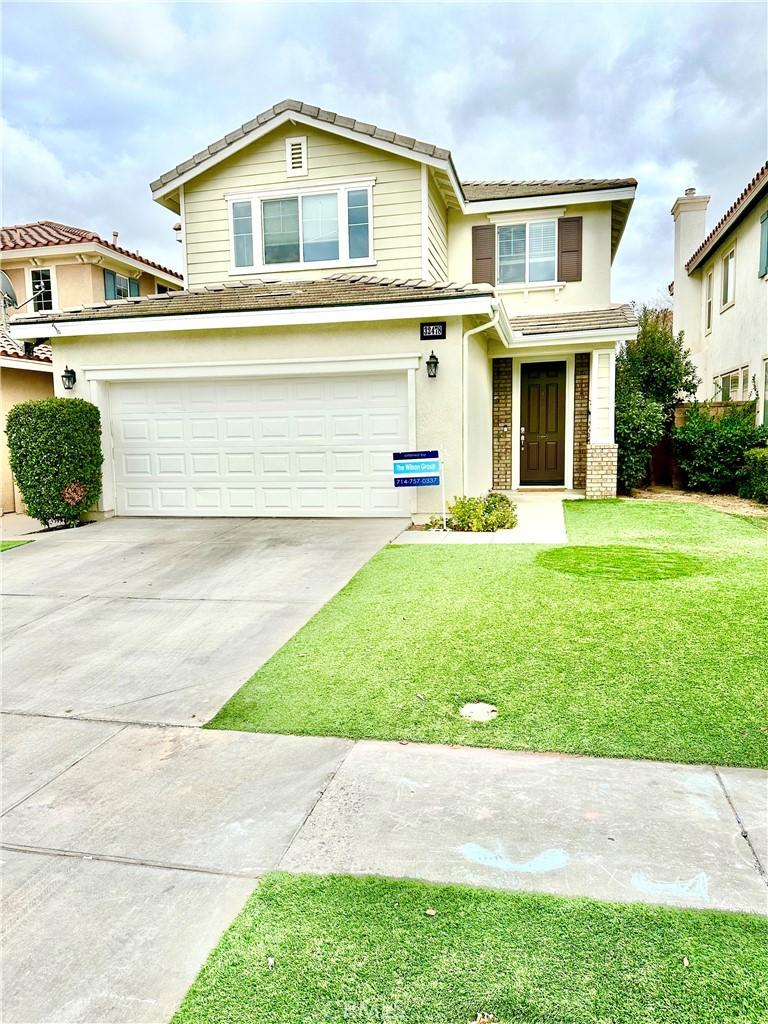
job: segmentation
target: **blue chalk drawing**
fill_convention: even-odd
[[[688,880],[679,880],[672,882],[662,882],[652,879],[642,872],[635,872],[632,877],[631,884],[637,890],[647,895],[656,896],[666,896],[674,898],[687,899],[694,898],[703,901],[709,900],[707,875],[703,872],[698,873]]]
[[[495,852],[476,843],[466,843],[462,848],[463,856],[468,860],[481,866],[494,868],[501,871],[513,873],[543,873],[557,870],[567,865],[570,861],[570,856],[567,851],[560,848],[551,848],[546,850],[527,861],[518,863],[509,860],[503,852]]]

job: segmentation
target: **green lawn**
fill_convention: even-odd
[[[218,712],[209,727],[267,732],[383,738],[720,764],[768,767],[768,537],[755,523],[695,505],[639,501],[567,502],[566,512],[570,546],[391,546],[383,550]],[[498,718],[488,723],[470,723],[458,716],[461,705],[478,699],[498,706]]]
[[[612,903],[369,878],[267,876],[215,949],[171,1024],[472,1024],[481,1013],[500,1024],[763,1024],[768,1018],[768,924],[767,918]]]
[[[31,543],[31,540],[6,540],[0,541],[0,552],[8,550],[26,544]]]

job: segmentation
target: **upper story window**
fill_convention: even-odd
[[[759,264],[758,273],[760,277],[764,277],[768,276],[768,209],[760,218]]]
[[[48,268],[33,268],[30,273],[31,289],[33,297],[33,307],[35,312],[49,311],[54,309],[52,270]]]
[[[139,281],[108,269],[104,269],[104,280],[105,300],[109,300],[125,298],[131,296],[139,296]]]
[[[712,329],[713,315],[713,291],[714,287],[713,278],[713,271],[711,270],[706,274],[705,297],[705,329],[708,333]]]
[[[356,184],[291,193],[271,194],[231,200],[231,217],[233,248],[233,270],[297,269],[372,262],[372,184]]]
[[[733,304],[735,296],[735,248],[733,248],[722,258],[722,276],[721,309]]]
[[[556,281],[557,225],[555,220],[499,226],[497,232],[497,275],[499,284],[512,284],[547,283]]]

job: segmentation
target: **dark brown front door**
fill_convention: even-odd
[[[565,391],[566,369],[564,362],[547,362],[532,364],[523,364],[521,370],[521,427],[520,434],[521,468],[520,485],[562,485],[564,481],[565,437]]]

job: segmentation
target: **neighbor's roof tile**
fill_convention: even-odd
[[[690,273],[704,261],[712,250],[725,235],[735,227],[751,206],[768,186],[768,161],[759,170],[719,221],[694,252],[686,264],[686,270]]]

